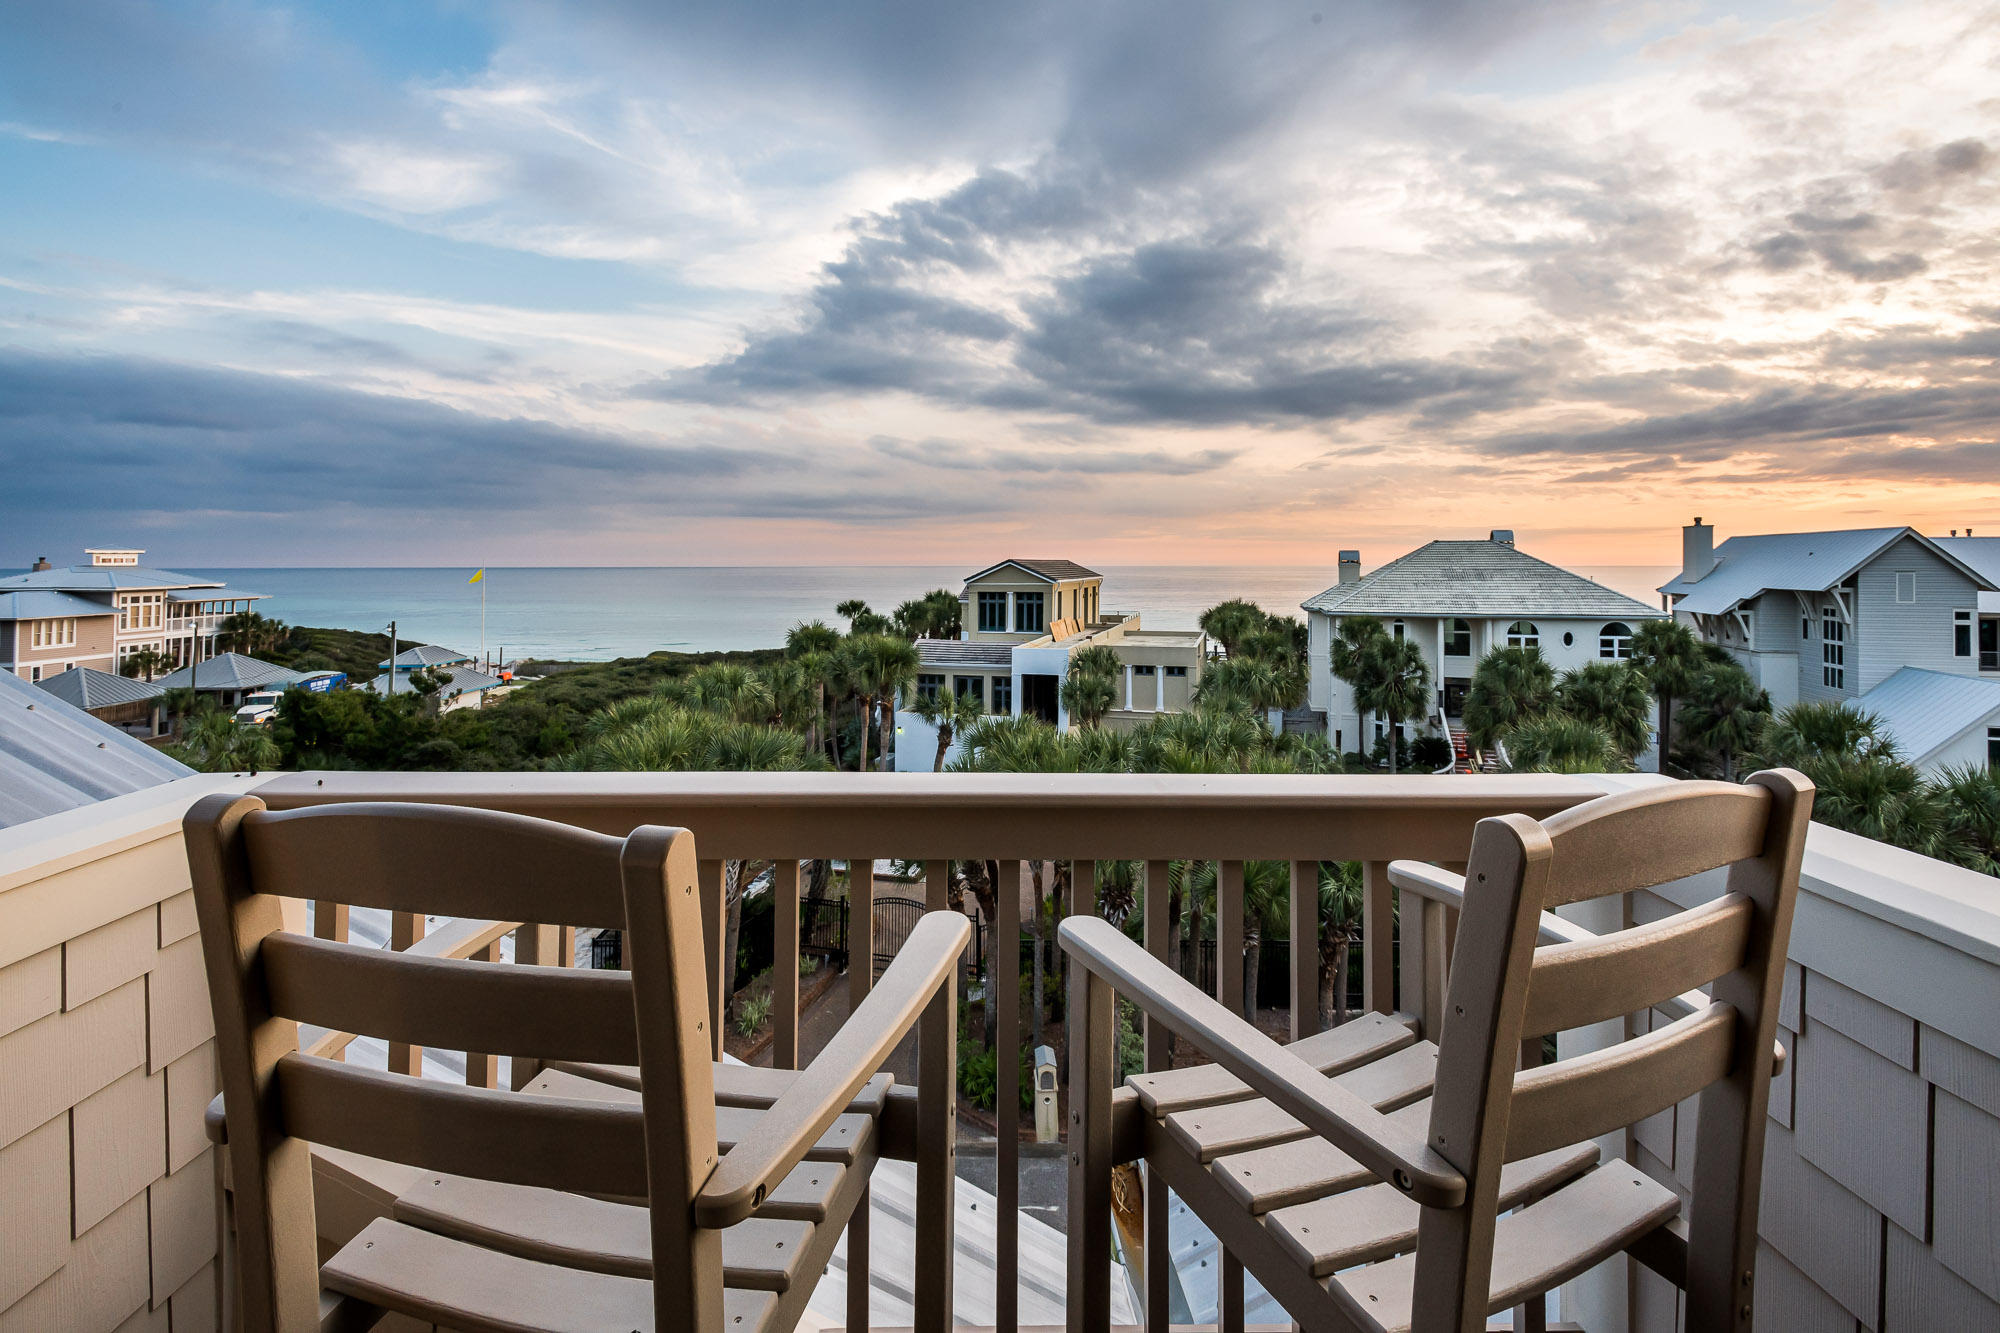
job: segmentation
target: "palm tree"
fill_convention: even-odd
[[[1335,623],[1330,647],[1332,675],[1356,689],[1356,705],[1360,718],[1362,737],[1357,739],[1357,749],[1365,752],[1369,709],[1360,700],[1359,687],[1366,661],[1377,644],[1388,639],[1388,633],[1380,620],[1372,616],[1361,615],[1345,617]]]
[[[1355,687],[1356,708],[1385,717],[1389,726],[1389,770],[1392,775],[1397,772],[1397,751],[1401,725],[1406,719],[1422,716],[1431,704],[1432,694],[1430,671],[1419,646],[1410,638],[1391,638],[1386,635],[1374,641],[1362,657]]]
[[[226,617],[219,626],[218,647],[225,651],[234,651],[250,655],[275,650],[282,641],[289,628],[280,621],[269,619],[254,611],[242,611]]]
[[[855,623],[860,617],[874,614],[866,601],[856,598],[850,598],[838,603],[835,609],[836,613],[849,621],[851,634],[859,632],[855,627]]]
[[[1735,781],[1736,756],[1754,746],[1770,714],[1770,699],[1743,668],[1732,662],[1707,664],[1698,675],[1680,719],[1681,732],[1688,741],[1719,756],[1724,780]]]
[[[1262,943],[1267,932],[1282,937],[1286,933],[1290,886],[1289,863],[1280,861],[1244,862],[1244,952],[1242,1012],[1254,1019],[1261,963]]]
[[[173,670],[173,661],[169,656],[153,648],[142,648],[126,656],[118,665],[119,674],[129,678],[142,678],[149,683],[157,675]]]
[[[1479,663],[1466,692],[1462,714],[1470,744],[1480,750],[1492,749],[1514,726],[1550,710],[1554,704],[1554,671],[1537,647],[1504,647],[1491,650]]]
[[[911,710],[935,728],[937,733],[937,743],[934,772],[942,772],[954,737],[977,724],[984,714],[978,698],[968,694],[954,694],[940,689],[935,695],[918,695],[910,705]]]
[[[859,771],[867,772],[869,720],[880,708],[892,708],[896,698],[914,683],[920,664],[919,653],[912,643],[892,635],[870,634],[850,638],[844,648],[849,678],[863,702]],[[883,755],[888,753],[889,721],[885,715],[880,724]]]
[[[1895,757],[1895,747],[1879,718],[1848,701],[1802,701],[1765,720],[1758,737],[1756,748],[1759,763],[1764,766],[1787,766],[1805,770],[1821,762],[1844,763],[1857,762],[1877,756]]]
[[[1945,769],[1933,784],[1948,801],[1948,823],[1971,857],[1965,862],[1988,874],[2000,874],[2000,776],[1989,766],[1976,764]]]
[[[1694,684],[1703,662],[1702,644],[1685,624],[1670,620],[1647,620],[1638,625],[1631,640],[1631,662],[1644,676],[1658,700],[1659,714],[1658,740],[1659,756],[1657,771],[1664,774],[1672,735],[1671,726],[1674,701],[1687,695]]]
[[[1096,728],[1104,716],[1116,706],[1118,698],[1118,681],[1123,672],[1123,664],[1112,649],[1103,645],[1095,645],[1075,651],[1070,657],[1060,697],[1063,708],[1085,730]]]
[[[276,766],[282,757],[279,748],[268,732],[261,728],[239,725],[230,713],[211,711],[203,714],[184,730],[181,740],[169,748],[169,753],[202,772],[258,771]]]
[[[1505,749],[1511,772],[1592,773],[1614,771],[1620,764],[1618,749],[1611,736],[1594,723],[1552,711],[1525,720],[1505,734]]]
[[[1269,618],[1259,606],[1242,599],[1232,599],[1210,608],[1201,615],[1198,623],[1203,631],[1222,646],[1226,655],[1232,659],[1238,656],[1238,649],[1245,636],[1263,627]]]
[[[1555,705],[1570,716],[1593,724],[1610,736],[1620,753],[1630,760],[1646,747],[1652,703],[1645,679],[1625,662],[1614,660],[1590,661],[1565,673],[1555,689]]]
[[[1339,1027],[1347,1021],[1348,978],[1351,947],[1359,933],[1364,903],[1362,866],[1359,862],[1321,862],[1318,867],[1320,990],[1321,1023]]]

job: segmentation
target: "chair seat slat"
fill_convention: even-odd
[[[261,949],[273,1011],[312,1026],[433,1048],[532,1057],[566,1056],[580,1060],[621,1061],[637,1056],[636,1021],[628,973],[522,965],[503,965],[402,953],[282,932],[266,937]]]
[[[1329,1076],[1341,1074],[1414,1043],[1416,1038],[1411,1023],[1398,1017],[1368,1012],[1343,1025],[1292,1043],[1287,1049]],[[1128,1081],[1147,1112],[1155,1116],[1241,1099],[1250,1095],[1250,1089],[1222,1066],[1212,1064],[1133,1075]]]
[[[761,1108],[769,1106],[798,1079],[800,1071],[722,1062],[713,1065],[717,1106]],[[547,1067],[576,1077],[636,1091],[640,1086],[638,1066],[557,1059],[545,1061]],[[876,1074],[847,1105],[849,1110],[874,1115],[882,1113],[895,1078],[892,1074]]]
[[[840,1113],[822,1136],[807,1150],[806,1160],[850,1164],[871,1150],[876,1140],[876,1119],[868,1113]],[[574,1100],[594,1101],[638,1110],[641,1104],[639,1093],[615,1085],[598,1083],[550,1069],[542,1072],[523,1090],[528,1093]],[[715,1112],[716,1137],[719,1151],[726,1153],[754,1128],[761,1115],[757,1108],[718,1106]]]
[[[1169,1115],[1165,1120],[1168,1136],[1204,1165],[1220,1156],[1306,1136],[1305,1125],[1270,1101],[1261,1099],[1217,1105]],[[1436,1070],[1436,1046],[1426,1041],[1402,1049],[1332,1080],[1380,1111],[1397,1110],[1424,1096],[1430,1089]]]
[[[1637,1012],[1675,998],[1739,967],[1747,954],[1754,911],[1751,901],[1741,894],[1731,894],[1651,923],[1589,939],[1537,948],[1529,981],[1523,1036],[1533,1036],[1562,1031]]]

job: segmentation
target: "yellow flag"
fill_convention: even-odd
[[[485,570],[481,567],[468,581],[469,584],[476,584],[482,581],[485,576]]]

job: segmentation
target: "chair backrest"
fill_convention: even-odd
[[[685,1219],[717,1152],[694,848],[685,830],[643,828],[624,840],[526,817],[454,807],[352,803],[272,813],[255,797],[211,796],[191,809],[184,828],[216,1024],[234,1186],[245,1327],[316,1328],[319,1286],[309,1143],[434,1170],[524,1185],[682,1202],[667,1214]],[[288,933],[282,923],[283,896],[398,911],[528,923],[625,928],[635,903],[634,974],[421,956]],[[305,1056],[298,1049],[301,1023],[417,1046],[529,1058],[640,1063],[648,1106],[667,1096],[684,1114],[647,1117],[635,1106],[462,1086]],[[720,1291],[719,1250],[698,1265],[691,1241],[654,1258],[662,1287]]]
[[[1455,1312],[1432,1305],[1422,1327],[1483,1327],[1502,1164],[1625,1127],[1698,1093],[1701,1098],[1688,1241],[1688,1327],[1737,1327],[1754,1262],[1763,1145],[1780,989],[1813,791],[1801,774],[1774,769],[1744,783],[1681,782],[1607,796],[1541,821],[1518,815],[1482,820],[1475,831],[1453,960],[1430,1125],[1431,1145],[1467,1175],[1470,1189],[1464,1210],[1426,1210],[1420,1233],[1417,1290],[1426,1302],[1459,1301]],[[1722,895],[1696,907],[1595,939],[1537,947],[1541,913],[1566,904],[1645,889],[1726,867]],[[1590,1054],[1520,1070],[1521,1041],[1651,1009],[1705,985],[1711,988],[1691,1014]]]

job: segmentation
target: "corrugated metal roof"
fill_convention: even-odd
[[[299,681],[307,674],[237,653],[227,652],[199,662],[198,674],[186,666],[158,679],[156,683],[164,689],[186,688],[193,684],[203,691],[228,691],[289,684]]]
[[[116,613],[111,605],[92,601],[63,591],[37,589],[0,593],[0,620],[13,621],[60,617],[110,616]]]
[[[1012,660],[1012,644],[984,641],[919,640],[916,644],[921,665],[983,666],[997,668],[1010,668]]]
[[[1930,539],[1933,543],[2000,588],[2000,537],[1947,537]]]
[[[79,666],[37,682],[39,688],[76,707],[87,710],[151,701],[164,693],[164,687],[157,681],[147,682],[92,668]]]
[[[149,590],[198,587],[219,588],[226,585],[215,579],[162,570],[134,567],[73,566],[68,568],[36,571],[0,578],[0,590],[21,589],[47,589],[81,591]]]
[[[472,655],[433,644],[420,644],[399,651],[394,659],[398,669],[410,669],[470,662],[474,660]],[[378,669],[389,669],[390,663],[385,659],[377,664]]]
[[[1931,754],[1967,730],[2000,714],[2000,681],[1904,666],[1858,699],[1859,707],[1878,716],[1905,761],[1921,765]]]
[[[1351,583],[1330,588],[1302,604],[1305,610],[1340,615],[1463,616],[1467,617],[1542,616],[1612,617],[1626,619],[1660,618],[1664,613],[1642,602],[1507,545],[1487,540],[1455,541],[1440,540],[1425,545]]]
[[[0,671],[0,827],[8,827],[193,774],[194,770],[8,672]]]
[[[966,577],[969,582],[1008,565],[1016,566],[1033,575],[1044,578],[1052,582],[1067,580],[1102,578],[1100,574],[1072,561],[1051,559],[1027,559],[1009,558]]]
[[[1664,594],[1681,596],[1676,609],[1695,614],[1720,614],[1769,590],[1823,592],[1837,585],[1903,537],[1910,538],[1964,569],[1969,576],[1997,588],[1996,571],[1964,556],[1951,539],[1932,539],[1907,526],[1827,532],[1752,535],[1730,538],[1716,548],[1716,568],[1695,582],[1678,576],[1660,587]],[[1980,557],[1989,566],[2000,565],[2000,553]],[[1994,539],[1957,539],[1982,542]]]
[[[508,683],[495,676],[464,666],[452,666],[444,673],[452,678],[444,685],[442,693],[446,696],[463,693],[476,693]],[[383,673],[364,683],[359,687],[377,694],[386,694],[390,675]],[[408,679],[405,675],[397,681],[396,694],[414,693]]]

